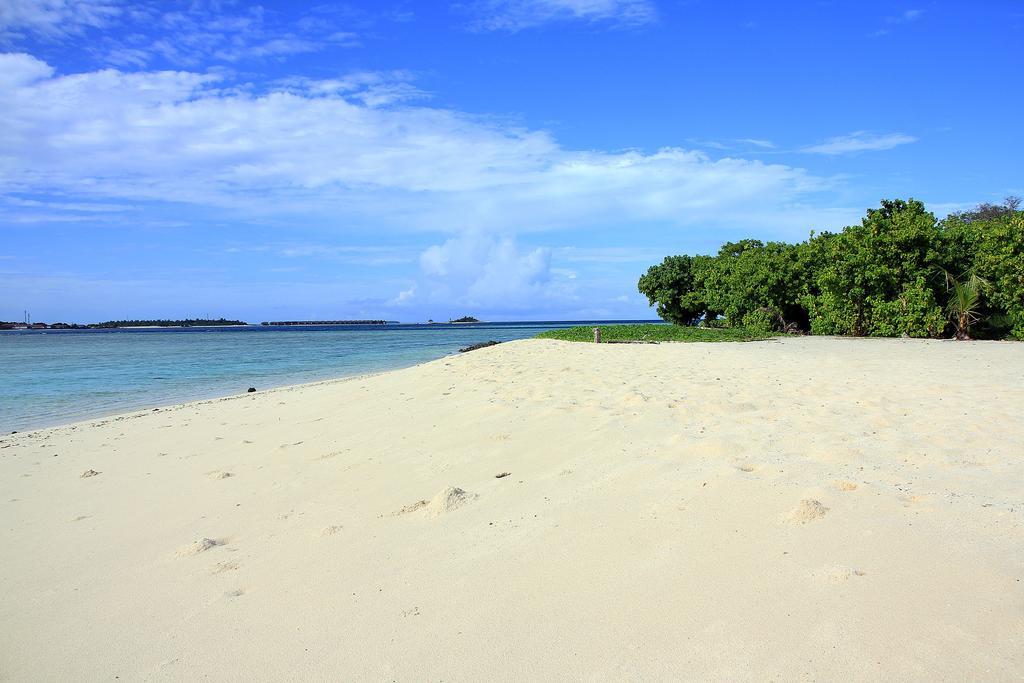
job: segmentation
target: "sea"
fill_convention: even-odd
[[[0,331],[0,434],[35,429],[165,405],[242,393],[250,387],[261,389],[403,368],[457,353],[459,349],[482,341],[507,341],[531,337],[542,331],[573,326],[652,321],[549,321],[458,324],[411,324],[304,326],[261,326],[69,330],[30,330]]]

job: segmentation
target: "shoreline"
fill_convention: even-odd
[[[24,434],[67,427],[75,427],[146,414],[155,411],[165,411],[194,405],[250,396],[246,391],[232,393],[221,393],[143,405],[139,407],[93,415],[72,417],[69,421],[0,432],[0,440],[14,434]],[[294,389],[321,384],[375,376],[421,366],[448,358],[457,357],[459,353],[450,353],[433,359],[369,372],[359,372],[349,375],[332,376],[301,382],[267,385],[263,388],[257,387],[257,393]],[[819,336],[791,337],[781,336],[752,341],[727,343],[744,343],[769,342],[777,340],[807,338],[826,340],[844,340],[853,343],[861,342],[918,343],[933,343],[956,342],[952,339],[919,339],[851,337],[820,335]],[[972,340],[967,344],[1020,344],[1024,349],[1024,343],[1010,340]],[[702,342],[682,342],[660,341],[656,344],[702,344]],[[588,342],[559,342],[571,344],[585,344]],[[512,341],[527,341],[531,338]]]
[[[169,403],[153,404],[127,410],[102,414],[44,426],[9,431],[0,433],[0,443],[5,437],[66,428],[77,428],[85,426],[98,426],[111,421],[143,416],[155,412],[166,412],[193,406],[249,397],[254,395],[302,388],[369,377],[402,370],[437,361],[451,356],[443,357],[418,363],[378,371],[331,377],[295,383],[276,385],[270,385],[251,393],[246,391],[180,400]]]
[[[758,344],[595,345],[528,338],[394,370],[330,379],[138,411],[0,438],[0,541],[6,552],[0,567],[0,674],[15,680],[303,678],[358,679],[819,679],[1016,679],[1024,669],[1019,640],[1024,534],[1019,482],[1024,481],[1024,346],[799,337]]]

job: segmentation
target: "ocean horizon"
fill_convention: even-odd
[[[463,323],[396,323],[373,325],[183,327],[0,331],[0,372],[5,379],[6,390],[0,393],[0,433],[31,430],[155,407],[246,392],[250,386],[258,390],[398,369],[441,358],[469,345],[492,340],[502,342],[531,337],[545,330],[581,325],[650,321],[531,321]]]

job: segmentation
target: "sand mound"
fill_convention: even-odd
[[[453,511],[475,500],[479,495],[467,492],[460,488],[454,487],[448,487],[434,496],[427,505],[427,510],[430,515],[437,516]]]
[[[184,557],[197,555],[210,549],[217,546],[224,545],[224,541],[217,539],[203,538],[179,549],[178,556]]]
[[[786,516],[785,521],[792,524],[804,524],[826,516],[824,515],[830,510],[819,501],[814,499],[804,499]]]

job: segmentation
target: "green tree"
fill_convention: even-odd
[[[1000,206],[988,204],[950,216],[940,222],[917,200],[883,200],[879,208],[869,210],[861,223],[834,233],[811,234],[809,240],[795,244],[747,239],[724,244],[714,256],[671,256],[640,277],[639,287],[664,319],[687,326],[702,318],[719,326],[744,327],[766,331],[796,325],[815,334],[938,337],[950,330],[963,334],[1000,338],[1010,334],[1024,340],[1024,215],[1016,198],[1009,198]],[[977,274],[948,286],[942,272]]]
[[[807,323],[806,312],[800,303],[805,284],[799,266],[799,247],[781,242],[764,243],[758,240],[742,240],[723,245],[716,256],[710,260],[699,281],[704,291],[703,296],[709,308],[724,315],[730,326],[741,326],[745,318],[763,309],[775,309],[788,323],[795,322],[802,327]]]
[[[860,225],[848,227],[839,234],[822,236],[813,247],[822,268],[813,276],[813,293],[806,298],[812,331],[817,334],[891,336],[895,334],[907,334],[911,336],[936,336],[943,331],[932,323],[943,317],[936,293],[940,283],[932,282],[941,262],[939,232],[935,218],[920,201],[883,200],[879,209],[870,209]]]
[[[701,294],[697,289],[695,278],[695,261],[699,264],[702,257],[683,256],[667,256],[661,264],[651,266],[638,282],[638,290],[647,297],[650,305],[656,305],[659,317],[679,325],[692,325],[705,314],[707,307]]]
[[[1002,336],[1009,334],[1024,340],[1024,212],[1016,210],[1017,202],[1012,196],[1006,201],[1004,211],[994,211],[990,205],[982,205],[979,211],[953,214],[943,222],[943,234],[947,251],[950,255],[946,270],[953,272],[973,272],[987,282],[982,289],[984,296],[981,308],[979,329],[984,336]]]

